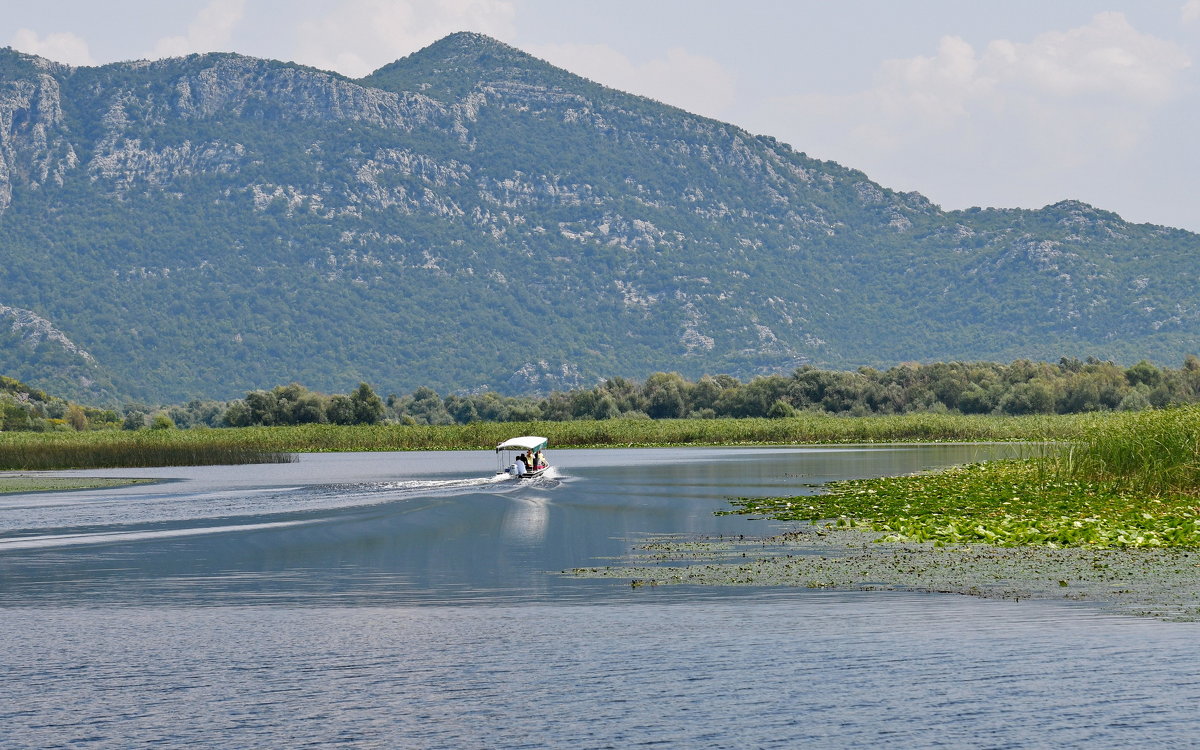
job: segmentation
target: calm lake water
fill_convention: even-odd
[[[794,494],[828,479],[901,473],[976,459],[1003,448],[972,446],[550,451],[555,471],[534,483],[493,482],[494,459],[488,453],[310,454],[288,465],[90,472],[107,476],[158,476],[175,481],[126,489],[0,497],[0,747],[159,747],[622,748],[649,745],[688,748],[859,747],[1194,747],[1200,744],[1200,673],[1194,657],[1200,626],[1121,617],[1079,604],[980,600],[950,595],[781,589],[666,587],[631,589],[627,581],[583,580],[557,574],[564,569],[608,564],[649,534],[673,533],[761,535],[784,526],[712,514],[740,495]]]

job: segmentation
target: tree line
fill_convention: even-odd
[[[366,382],[347,394],[322,394],[297,383],[247,393],[245,397],[228,402],[199,400],[158,409],[132,403],[121,410],[105,410],[71,403],[0,376],[0,429],[9,430],[226,427],[317,424],[464,424],[474,422],[563,421],[585,419],[644,418],[789,417],[808,412],[855,416],[917,412],[1013,415],[1145,409],[1200,402],[1200,358],[1190,354],[1179,368],[1160,367],[1146,361],[1127,367],[1096,359],[1063,358],[1057,363],[1018,360],[1007,364],[986,362],[908,363],[881,370],[866,367],[853,371],[826,370],[805,366],[787,375],[758,376],[744,383],[729,375],[704,376],[693,382],[676,373],[655,373],[642,381],[615,376],[591,388],[554,392],[541,397],[504,396],[492,391],[442,396],[431,388],[421,387],[409,394],[381,396]]]
[[[1011,415],[1145,409],[1200,402],[1200,358],[1190,355],[1179,369],[1160,367],[1146,361],[1127,367],[1096,359],[1063,358],[1057,363],[1018,360],[1011,363],[963,362],[900,365],[884,370],[870,368],[842,371],[803,367],[788,375],[760,376],[744,382],[727,375],[705,376],[691,382],[677,373],[656,373],[641,381],[615,376],[591,388],[554,392],[542,397],[513,397],[491,392],[442,396],[428,386],[408,394],[379,397],[365,382],[348,396],[318,394],[296,384],[250,393],[220,409],[218,404],[195,402],[166,412],[177,425],[233,426],[310,423],[367,424],[386,422],[405,424],[464,424],[474,422],[638,418],[791,417],[803,411],[856,416],[921,412]]]
[[[40,389],[33,388],[14,378],[0,375],[0,431],[44,431],[58,429],[70,429],[79,430],[113,428],[122,425],[122,417],[117,411],[86,406],[70,402],[62,398],[50,395]]]

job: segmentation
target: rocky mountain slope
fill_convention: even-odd
[[[889,191],[855,170],[809,157],[776,140],[594,84],[484,36],[456,33],[359,81],[297,65],[221,53],[78,69],[4,49],[0,59],[0,371],[79,400],[222,398],[291,381],[339,393],[366,379],[386,394],[428,385],[442,390],[491,388],[509,392],[571,387],[611,375],[640,376],[659,370],[744,376],[810,364],[844,367],[912,360],[1080,356],[1176,362],[1197,349],[1200,236],[1179,230],[1124,222],[1117,215],[1069,200],[1038,210],[943,211],[918,194]],[[28,336],[34,317],[58,335]]]

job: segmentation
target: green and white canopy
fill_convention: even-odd
[[[496,448],[497,453],[504,450],[529,450],[536,451],[544,449],[548,441],[546,437],[532,436],[522,436],[513,438],[499,444]]]

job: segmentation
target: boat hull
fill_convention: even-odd
[[[539,477],[547,471],[549,467],[545,467],[527,472],[518,475],[514,475],[507,471],[503,471],[497,472],[497,476],[504,475],[517,479],[530,479]]]

